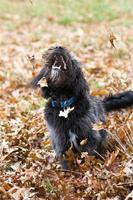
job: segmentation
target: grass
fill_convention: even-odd
[[[57,189],[53,186],[49,180],[47,179],[45,182],[44,180],[42,184],[44,189],[47,193],[57,193]]]
[[[115,51],[112,53],[112,57],[119,59],[121,59],[126,56],[129,56],[127,51],[126,51],[122,49],[117,49],[117,51]]]
[[[35,42],[40,40],[41,36],[42,33],[38,31],[34,31],[36,32],[33,32],[31,38],[32,42]]]
[[[52,16],[57,23],[60,23],[65,25],[69,25],[75,22],[80,22],[85,23],[92,22],[111,21],[119,18],[123,16],[133,16],[133,10],[132,12],[133,4],[133,0],[125,0],[127,1],[121,0],[114,1],[112,0],[88,0],[90,1],[82,0],[49,0],[32,0],[19,1],[1,0],[0,5],[0,18],[4,18],[5,19],[9,18],[9,16],[18,15],[20,18],[20,20],[32,18],[36,17],[40,17],[44,19],[42,20],[47,20],[49,16]]]

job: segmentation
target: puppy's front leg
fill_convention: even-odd
[[[66,157],[65,152],[69,149],[70,145],[69,141],[66,137],[65,132],[64,134],[63,129],[61,133],[57,131],[55,131],[55,129],[53,127],[49,126],[48,127],[52,141],[52,145],[54,150],[56,154],[57,159],[60,161],[62,169],[67,170],[68,170],[69,166],[68,165],[68,161]]]
[[[68,161],[65,154],[59,154],[61,155],[57,155],[57,157],[60,162],[61,166],[64,171],[69,169],[68,162]]]
[[[63,147],[64,147],[62,143],[62,149],[61,151],[58,151],[58,147],[54,145],[54,149],[56,154],[56,156],[59,161],[61,165],[61,167],[64,171],[69,169],[68,161],[65,154],[65,149]],[[58,145],[57,143],[56,145]]]

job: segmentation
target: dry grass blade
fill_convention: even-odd
[[[125,146],[121,141],[115,132],[114,134],[113,134],[109,132],[109,133],[112,137],[119,145],[121,147],[122,151],[126,153],[126,149],[127,150]]]
[[[100,159],[101,157],[105,162],[105,158],[95,150],[94,151],[99,157],[100,155]]]

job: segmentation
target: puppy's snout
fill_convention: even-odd
[[[61,49],[59,50],[64,49],[60,46],[56,46],[56,49]]]
[[[55,49],[55,53],[60,54],[64,53],[63,52],[63,47],[59,46],[56,46]]]

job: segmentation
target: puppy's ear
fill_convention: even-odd
[[[72,60],[72,66],[74,70],[75,73],[77,73],[81,71],[80,67],[81,63],[74,58]]]
[[[30,86],[34,88],[40,87],[39,86],[38,82],[44,77],[45,77],[45,69],[43,68],[39,73],[38,75],[34,77],[34,79],[30,82]]]

